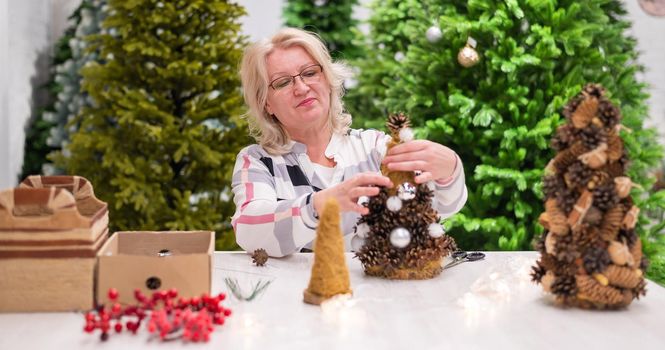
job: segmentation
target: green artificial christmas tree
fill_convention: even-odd
[[[362,46],[358,44],[363,36],[357,28],[358,21],[352,17],[354,8],[357,4],[358,0],[341,0],[337,1],[323,0],[287,0],[282,14],[286,26],[300,28],[318,33],[325,43],[333,58],[338,59],[350,60],[363,56]]]
[[[68,41],[69,49],[71,54],[69,59],[56,67],[56,74],[55,81],[61,88],[57,96],[53,111],[46,116],[56,124],[51,128],[49,137],[47,141],[49,146],[55,150],[60,150],[66,147],[69,140],[69,135],[77,130],[78,125],[71,122],[81,111],[85,107],[91,105],[91,100],[87,93],[81,91],[81,82],[82,78],[80,70],[88,63],[98,59],[98,52],[86,49],[87,44],[85,37],[102,32],[101,24],[106,14],[106,0],[86,0],[81,4],[72,17],[77,23],[74,31]]]
[[[57,42],[55,46],[52,64],[54,70],[47,86],[50,96],[48,104],[38,116],[27,130],[26,135],[23,169],[19,181],[31,174],[52,174],[56,172],[52,165],[47,159],[47,155],[54,151],[60,150],[67,141],[69,132],[72,126],[67,126],[68,121],[75,116],[86,103],[86,96],[80,92],[80,68],[88,61],[94,59],[94,53],[84,52],[85,44],[83,37],[100,31],[100,24],[103,17],[102,8],[106,0],[84,0],[69,18],[71,25]]]
[[[627,175],[642,187],[634,190],[633,198],[644,213],[665,205],[665,195],[649,191],[654,180],[648,171],[663,158],[662,148],[656,143],[656,131],[642,127],[647,114],[645,86],[634,78],[641,68],[637,63],[635,41],[624,32],[630,27],[621,1],[603,0],[576,1],[490,0],[461,1],[406,0],[375,2],[372,19],[367,63],[360,73],[358,92],[361,102],[351,99],[347,102],[358,125],[377,127],[386,112],[405,112],[411,116],[417,135],[449,146],[458,152],[465,166],[469,196],[465,209],[446,224],[462,249],[515,250],[530,249],[533,238],[543,232],[536,218],[543,209],[542,177],[544,167],[553,156],[548,140],[562,122],[561,111],[565,102],[576,94],[588,82],[600,83],[613,94],[608,98],[622,110],[623,125],[632,132],[621,132],[632,165]],[[644,242],[647,254],[662,248],[655,241],[664,227],[642,213],[639,233]]]
[[[235,157],[240,148],[250,142],[246,128],[239,117],[242,113],[242,100],[237,67],[245,42],[238,19],[244,12],[244,8],[226,1],[195,0],[173,2],[144,0],[128,1],[114,0],[108,2],[108,14],[103,23],[104,32],[87,38],[88,50],[99,52],[99,59],[86,65],[82,70],[82,90],[92,98],[92,105],[86,108],[70,123],[79,126],[66,149],[67,157],[62,153],[56,155],[57,164],[72,174],[86,176],[94,185],[99,197],[109,203],[112,230],[158,230],[215,229],[218,233],[218,249],[231,248],[234,243],[229,220],[234,208],[230,198],[230,180]]]

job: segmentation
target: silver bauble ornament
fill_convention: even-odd
[[[411,236],[410,232],[406,229],[402,227],[397,227],[391,231],[390,236],[390,241],[392,245],[398,248],[403,248],[409,245],[411,240]]]
[[[415,186],[408,182],[404,182],[398,187],[397,191],[399,199],[404,200],[410,200],[416,197],[416,191],[417,190]]]
[[[365,243],[365,239],[362,238],[358,236],[354,236],[351,241],[351,247],[353,251],[358,252],[363,247]]]
[[[433,223],[428,226],[428,234],[433,238],[438,238],[442,236],[445,232],[443,226],[437,223]]]
[[[426,37],[429,42],[434,43],[439,41],[442,37],[442,33],[439,27],[435,25],[432,26],[427,29],[426,33]]]
[[[402,203],[401,199],[396,196],[392,196],[386,201],[386,205],[389,210],[395,212],[399,211],[402,207]]]
[[[357,226],[356,227],[356,235],[360,237],[361,238],[367,238],[370,231],[370,228],[368,224],[366,223],[362,223]]]
[[[412,129],[407,127],[401,129],[398,134],[399,137],[401,142],[407,142],[412,141],[414,137],[414,133]]]

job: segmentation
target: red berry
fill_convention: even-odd
[[[119,295],[119,294],[118,290],[114,288],[110,288],[108,292],[108,296],[111,301],[116,301]]]
[[[121,312],[121,305],[118,303],[114,303],[112,307],[112,313],[117,314]]]
[[[231,315],[232,311],[229,309],[224,309],[224,315],[228,317],[229,316]]]
[[[144,294],[142,293],[140,289],[135,289],[134,292],[135,299],[140,302],[144,302],[146,298]]]
[[[217,297],[218,301],[222,301],[225,300],[226,296],[224,293],[219,293]]]
[[[168,292],[168,296],[171,298],[175,298],[178,296],[178,292],[177,289],[173,288],[171,288]]]
[[[200,298],[196,297],[192,297],[190,301],[190,304],[193,306],[198,306],[200,302]]]
[[[114,326],[116,332],[119,333],[121,332],[123,327],[122,325],[123,324],[119,322],[115,324],[115,328]]]
[[[84,326],[84,331],[87,333],[91,333],[93,332],[95,328],[94,324],[88,323],[90,324],[86,324],[85,328]]]

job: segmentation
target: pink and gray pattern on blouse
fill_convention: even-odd
[[[265,249],[270,256],[280,257],[299,251],[304,248],[311,249],[318,221],[313,207],[312,194],[325,188],[324,183],[316,172],[307,154],[306,145],[294,141],[290,152],[280,156],[271,155],[258,145],[250,145],[239,152],[234,169],[232,183],[236,211],[232,218],[232,223],[236,236],[237,243],[245,250],[250,252],[260,248]],[[382,132],[374,130],[351,130],[345,135],[334,134],[325,152],[327,157],[334,159],[336,164],[331,186],[351,178],[358,173],[371,172],[380,173],[380,164],[386,152],[386,144],[390,137]],[[451,216],[460,210],[466,202],[467,192],[461,160],[458,156],[453,176],[442,182],[435,182],[435,193],[434,208],[444,218]],[[350,243],[358,216],[356,212],[347,212],[342,214],[342,224],[346,251],[350,250]]]

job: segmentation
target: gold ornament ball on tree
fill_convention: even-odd
[[[478,53],[475,48],[476,46],[476,42],[473,38],[469,37],[465,46],[459,52],[457,58],[459,63],[463,66],[467,68],[471,67],[475,65],[479,62],[480,58]]]

